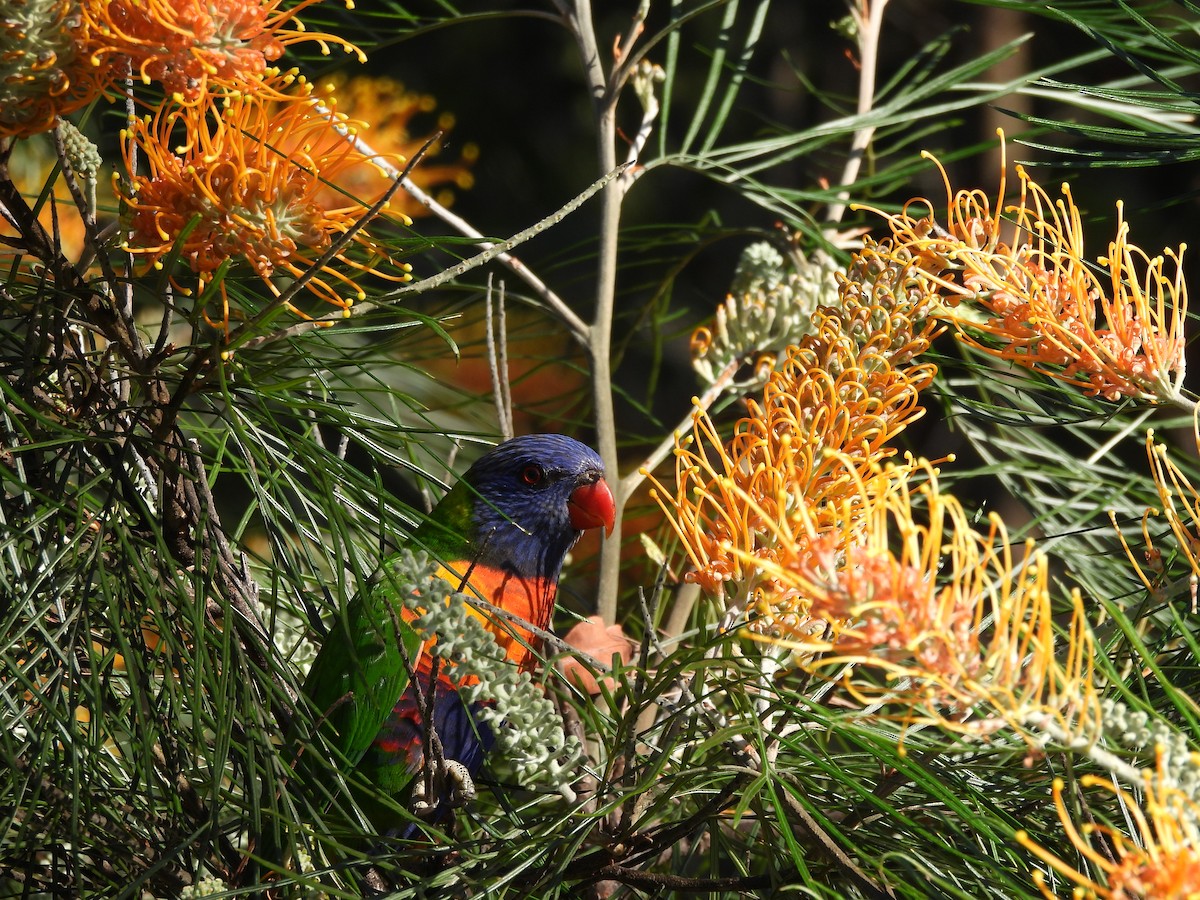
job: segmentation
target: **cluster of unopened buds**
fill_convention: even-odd
[[[561,716],[529,675],[512,665],[490,631],[469,610],[478,598],[458,591],[448,582],[436,576],[437,564],[424,553],[404,551],[392,568],[398,583],[403,583],[404,606],[420,615],[411,623],[419,633],[437,637],[431,652],[439,658],[443,674],[461,685],[458,690],[467,705],[477,704],[475,716],[493,731],[498,752],[524,785],[548,784],[569,800],[575,799],[571,784],[582,751],[577,739],[565,733]]]
[[[743,253],[726,300],[718,307],[711,325],[697,329],[692,338],[693,367],[707,385],[715,383],[732,363],[754,362],[754,372],[740,386],[747,387],[761,383],[769,373],[778,354],[811,331],[811,316],[819,306],[835,302],[838,295],[837,273],[841,269],[835,259],[817,250],[808,258],[796,254],[790,263],[768,242],[750,245]]]

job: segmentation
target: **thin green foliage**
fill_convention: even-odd
[[[362,251],[329,263],[366,294],[339,320],[321,300],[298,295],[290,311],[242,259],[226,259],[192,295],[183,289],[197,216],[179,230],[155,269],[132,267],[110,236],[83,240],[100,269],[67,256],[58,225],[37,225],[39,212],[67,208],[54,186],[63,164],[53,159],[40,183],[17,188],[14,161],[25,140],[3,139],[0,196],[11,231],[0,306],[0,629],[0,896],[178,897],[214,878],[221,896],[354,897],[382,880],[395,897],[1041,897],[1026,839],[1103,884],[1103,873],[1071,842],[1050,796],[1059,777],[1070,808],[1129,833],[1122,798],[1089,789],[1085,776],[1155,768],[1154,734],[1200,741],[1194,580],[1167,521],[1142,515],[1162,502],[1145,454],[1145,431],[1186,444],[1189,415],[1097,400],[967,351],[929,353],[942,369],[922,401],[942,411],[921,454],[938,459],[952,440],[963,459],[941,463],[941,477],[981,525],[994,510],[1050,557],[1058,646],[1070,642],[1070,589],[1081,589],[1100,693],[1135,724],[1097,739],[1108,758],[1016,722],[970,733],[988,711],[958,709],[960,730],[918,721],[880,697],[905,687],[881,673],[869,699],[846,688],[858,662],[806,673],[790,650],[750,634],[747,611],[696,593],[675,536],[639,492],[643,462],[665,476],[674,432],[692,424],[686,335],[729,290],[710,260],[765,240],[788,254],[821,251],[847,258],[856,236],[826,211],[847,198],[893,209],[931,184],[919,147],[961,164],[991,142],[952,132],[987,105],[1037,97],[1022,144],[1098,163],[1134,166],[1194,160],[1195,7],[1184,3],[1167,16],[1152,3],[988,3],[1076,29],[1086,39],[1014,78],[991,74],[1037,34],[965,54],[959,27],[882,63],[871,104],[861,109],[832,74],[865,46],[830,29],[809,57],[777,44],[772,29],[797,10],[763,0],[672,0],[621,13],[563,0],[533,10],[390,2],[351,12],[310,6],[305,22],[360,42],[372,59],[433,57],[489,28],[556,41],[557,62],[519,72],[530,97],[561,80],[593,116],[586,171],[563,172],[572,189],[513,212],[512,234],[602,182],[601,194],[563,226],[560,213],[504,256],[419,295],[363,271],[384,257]],[[631,661],[581,660],[600,682],[591,695],[559,671],[578,650],[548,641],[538,678],[585,749],[572,783],[578,799],[515,780],[499,759],[488,762],[477,799],[446,822],[425,823],[357,777],[319,734],[324,711],[300,696],[305,671],[333,621],[498,432],[490,376],[508,380],[521,430],[565,430],[595,439],[637,537],[605,546],[598,588],[590,579],[598,561],[580,545],[560,595],[578,619],[596,607],[634,641]],[[377,246],[427,279],[482,251],[481,242],[435,200],[436,218],[380,229]],[[482,310],[486,279],[504,266],[509,372],[489,372]],[[413,820],[421,835],[395,841],[371,833],[364,797]],[[723,428],[745,412],[740,372],[705,395]],[[484,160],[528,155],[500,128],[481,136]],[[294,59],[313,78],[342,64],[301,43]],[[772,92],[812,101],[802,122],[766,107]],[[631,85],[642,62],[663,67],[646,100]],[[498,190],[496,170],[479,168],[472,203]],[[493,230],[505,211],[474,205],[478,227]],[[1200,482],[1195,455],[1170,456],[1192,485]],[[556,135],[573,142],[586,130],[563,118]],[[863,135],[863,168],[842,168]],[[1052,872],[1047,889],[1065,897],[1071,886]],[[101,146],[115,139],[87,114]]]

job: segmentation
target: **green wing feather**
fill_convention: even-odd
[[[357,767],[410,682],[405,657],[415,666],[425,641],[403,617],[404,599],[420,589],[415,578],[425,563],[408,548],[386,560],[378,577],[360,589],[348,606],[339,612],[307,676],[304,689],[318,717],[324,716],[333,745],[343,754],[338,766],[345,772]],[[451,561],[467,559],[470,552],[471,513],[476,493],[460,479],[417,530],[410,543],[436,560]]]
[[[434,559],[444,562],[456,562],[470,559],[472,553],[473,513],[477,497],[475,489],[464,480],[460,480],[443,498],[414,534],[413,543],[430,554]]]
[[[401,591],[413,591],[412,577],[396,571],[397,556],[388,562],[380,579],[360,592],[336,619],[307,677],[305,691],[319,716],[325,714],[336,735],[334,742],[345,758],[345,766],[356,767],[410,681],[404,654],[415,665],[425,640],[402,618],[403,602]]]

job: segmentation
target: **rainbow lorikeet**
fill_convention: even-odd
[[[585,530],[600,527],[612,532],[616,505],[597,453],[565,435],[543,434],[518,437],[499,445],[474,463],[416,531],[412,542],[442,563],[438,574],[464,592],[478,597],[541,630],[548,628],[564,556]],[[330,631],[308,675],[304,690],[319,714],[327,711],[334,742],[348,766],[368,782],[396,796],[407,790],[424,764],[427,733],[421,710],[430,710],[442,757],[474,778],[492,741],[486,723],[477,722],[452,681],[438,668],[423,637],[407,624],[414,614],[402,602],[397,582],[382,576],[360,590]],[[514,665],[531,669],[539,641],[529,629],[473,608],[468,611],[482,621]],[[380,830],[396,831],[396,824],[373,812]],[[417,684],[410,683],[410,664]]]

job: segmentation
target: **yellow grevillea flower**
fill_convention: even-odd
[[[848,691],[865,703],[882,699],[905,708],[899,717],[908,723],[927,722],[967,734],[984,734],[1002,725],[1034,725],[1065,740],[1094,733],[1099,720],[1099,704],[1093,681],[1091,639],[1083,621],[1080,596],[1072,595],[1076,615],[1068,638],[1066,662],[1057,661],[1046,557],[1027,547],[1022,560],[1014,553],[1002,522],[992,515],[986,532],[976,532],[958,500],[939,489],[936,469],[922,461],[902,468],[891,466],[855,484],[856,493],[844,496],[834,516],[807,516],[803,537],[789,554],[780,554],[763,565],[782,590],[806,599],[810,621],[795,629],[780,623],[761,639],[793,648],[803,668],[826,671],[854,664],[842,677]],[[909,483],[917,471],[926,479],[914,488]]]
[[[364,157],[343,140],[330,139],[346,121],[334,112],[322,112],[310,101],[312,86],[290,74],[272,77],[267,90],[233,94],[217,105],[164,106],[155,116],[137,120],[126,135],[125,162],[130,171],[135,146],[149,174],[134,176],[124,191],[129,209],[129,250],[156,265],[175,250],[197,278],[201,292],[226,261],[242,259],[259,275],[273,296],[280,294],[275,278],[303,276],[331,247],[333,241],[356,225],[365,213],[362,202],[342,198],[338,207],[322,204],[323,179],[335,181],[341,170],[362,164]],[[396,281],[408,280],[407,266],[399,265],[363,230],[335,255],[338,265],[325,265],[306,284],[308,292],[345,310],[365,295],[352,276],[363,272]],[[294,82],[298,91],[287,104],[270,100]],[[227,328],[229,312],[226,298],[220,322]]]
[[[795,665],[813,672],[841,671],[845,690],[865,704],[882,700],[901,710],[893,714],[907,723],[930,723],[965,734],[983,735],[1005,725],[1047,733],[1061,741],[1090,740],[1100,724],[1100,709],[1093,674],[1093,650],[1078,591],[1070,595],[1074,611],[1062,661],[1057,657],[1047,558],[1027,547],[1023,558],[1011,548],[1002,521],[992,516],[985,532],[975,531],[959,501],[939,490],[935,470],[926,462],[879,467],[877,452],[862,456],[866,443],[852,439],[853,455],[820,447],[828,433],[804,434],[792,426],[774,442],[745,422],[728,447],[720,447],[706,418],[696,418],[696,449],[680,448],[677,475],[681,489],[671,504],[655,491],[697,570],[695,579],[712,592],[734,580],[743,601],[758,613],[749,630],[760,639],[793,650]],[[915,471],[924,472],[925,481],[915,488],[909,485]]]
[[[935,366],[909,364],[927,345],[939,327],[923,313],[929,294],[917,280],[906,254],[873,244],[855,255],[834,305],[818,306],[806,319],[806,332],[773,363],[759,401],[749,401],[749,414],[738,422],[727,447],[706,414],[696,413],[692,435],[676,442],[676,489],[669,491],[655,479],[653,494],[679,536],[696,570],[688,576],[713,594],[723,593],[726,582],[736,585],[739,604],[757,596],[777,616],[804,620],[803,599],[765,576],[757,560],[776,561],[810,539],[804,523],[839,509],[843,498],[854,495],[854,483],[874,479],[879,462],[894,453],[889,441],[924,412],[917,394],[933,380]],[[751,356],[749,346],[737,354]]]
[[[1067,185],[1055,200],[1019,166],[1020,194],[1017,204],[1005,206],[1003,177],[994,211],[982,191],[954,191],[944,169],[937,160],[948,194],[945,220],[939,223],[928,200],[913,200],[901,214],[887,216],[896,246],[908,249],[950,306],[966,299],[980,304],[988,315],[982,323],[975,316],[947,314],[965,341],[991,354],[1083,388],[1086,393],[1113,400],[1125,395],[1152,400],[1177,399],[1183,376],[1187,296],[1181,260],[1185,245],[1152,258],[1128,240],[1128,227],[1119,203],[1117,233],[1095,265],[1086,258],[1081,217]]]
[[[1023,830],[1015,836],[1021,844],[1076,886],[1074,896],[1110,900],[1196,900],[1200,895],[1200,806],[1163,775],[1161,765],[1155,773],[1146,773],[1141,802],[1109,780],[1089,775],[1079,779],[1084,788],[1098,788],[1117,797],[1137,833],[1129,836],[1110,826],[1088,823],[1077,828],[1063,798],[1064,782],[1057,778],[1053,784],[1053,797],[1060,821],[1073,846],[1090,865],[1091,874],[1033,842]],[[1043,871],[1035,871],[1033,878],[1045,897],[1054,898]],[[1093,844],[1094,835],[1100,837],[1104,846],[1100,851]]]
[[[56,117],[65,115],[89,103],[99,95],[107,79],[105,71],[93,63],[88,51],[90,32],[82,12],[84,4],[67,0],[8,0],[0,13],[0,136],[23,137],[46,131],[53,127]]]
[[[1175,547],[1191,569],[1190,583],[1193,613],[1197,606],[1197,596],[1200,591],[1200,493],[1187,474],[1171,459],[1168,446],[1157,442],[1153,429],[1147,431],[1146,450],[1151,472],[1160,501],[1160,509],[1147,509],[1142,518],[1141,527],[1145,558],[1141,562],[1126,540],[1114,513],[1110,511],[1110,516],[1131,564],[1151,596],[1160,596],[1163,586],[1163,551],[1155,545],[1149,523],[1151,518],[1160,514],[1165,518],[1175,539]],[[1200,421],[1194,421],[1193,430],[1195,445],[1200,453]]]
[[[83,5],[90,32],[90,45],[94,63],[110,68],[127,60],[133,74],[145,82],[158,81],[178,102],[195,103],[204,98],[210,79],[233,84],[258,81],[289,44],[315,40],[327,55],[332,43],[366,61],[361,51],[335,35],[305,31],[296,14],[320,0],[304,0],[281,10],[282,0],[91,0]]]
[[[719,593],[727,581],[735,582],[746,597],[758,591],[780,612],[798,597],[773,578],[761,579],[762,563],[781,560],[807,538],[805,523],[826,508],[832,509],[854,490],[854,478],[870,479],[873,464],[895,452],[888,441],[925,412],[917,403],[918,392],[932,380],[932,365],[893,370],[885,358],[868,351],[859,354],[847,341],[834,341],[790,350],[766,382],[760,402],[751,401],[749,415],[739,421],[726,448],[707,414],[696,413],[691,441],[681,439],[676,450],[676,489],[670,493],[656,480],[653,494],[679,535],[696,570],[691,577],[712,593]]]
[[[414,119],[432,114],[436,108],[436,101],[432,96],[405,90],[402,84],[390,78],[361,76],[347,78],[336,75],[319,81],[317,90],[328,90],[331,106],[335,100],[339,112],[357,121],[369,123],[369,130],[362,135],[372,149],[395,170],[402,171],[407,163],[427,142],[429,135],[413,133]],[[448,207],[453,201],[453,188],[468,190],[474,182],[470,167],[477,157],[479,148],[473,144],[464,145],[457,161],[442,161],[439,157],[443,144],[435,141],[407,177],[420,188],[435,192],[439,203]],[[365,163],[342,171],[336,186],[352,197],[380,196],[391,181],[378,165]],[[401,189],[389,201],[389,210],[415,218],[430,214],[428,209]],[[454,127],[454,116],[442,112],[436,119],[436,128],[444,134]]]

